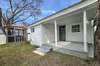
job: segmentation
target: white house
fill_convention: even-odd
[[[94,32],[93,21],[96,15],[97,0],[84,0],[67,8],[56,13],[45,18],[40,20],[34,24],[33,24],[29,26],[27,31],[28,33],[28,42],[29,40],[32,45],[42,46],[41,45],[43,44],[47,44],[52,45],[54,50],[57,51],[68,54],[77,56],[83,58],[92,57],[93,59],[94,55]]]

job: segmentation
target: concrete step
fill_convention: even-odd
[[[35,52],[33,53],[43,56],[45,55],[45,53],[38,50],[36,50],[32,52]]]
[[[49,52],[51,52],[49,51],[53,48],[51,46],[47,45],[43,44],[45,45],[42,45],[42,46],[38,48],[34,51],[33,52],[39,55],[43,56]]]

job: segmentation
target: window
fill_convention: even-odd
[[[72,25],[72,32],[80,32],[80,25],[79,24],[77,25]]]
[[[31,31],[34,32],[34,28],[32,28]]]

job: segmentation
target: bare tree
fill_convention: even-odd
[[[1,20],[2,21],[1,19],[2,15],[1,7],[0,10],[0,26],[2,26]]]
[[[41,14],[41,10],[40,5],[41,7],[42,0],[5,0],[5,1],[8,5],[8,7],[6,11],[3,15],[2,17],[3,19],[3,24],[6,25],[11,25],[18,22],[23,22],[29,18],[33,16],[34,17],[35,17]]]

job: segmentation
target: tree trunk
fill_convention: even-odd
[[[0,7],[0,28],[2,25],[2,12]]]
[[[99,62],[100,64],[100,0],[98,0],[98,4],[97,11],[96,23],[97,29],[95,33],[95,54],[96,58]]]

